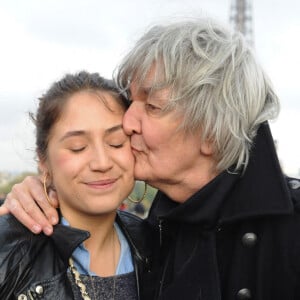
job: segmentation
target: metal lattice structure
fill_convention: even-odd
[[[233,29],[237,31],[240,31],[245,37],[247,41],[250,45],[254,47],[253,21],[252,10],[252,0],[232,0],[231,4],[230,13],[230,23]]]

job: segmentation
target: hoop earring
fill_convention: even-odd
[[[145,187],[145,189],[143,194],[141,198],[139,199],[134,199],[130,196],[127,197],[128,200],[133,203],[139,203],[143,201],[144,200],[147,193],[148,186],[144,181]]]
[[[48,173],[45,173],[44,177],[43,178],[43,183],[44,193],[49,204],[51,205],[51,202],[48,195],[47,187],[46,183],[48,178]]]

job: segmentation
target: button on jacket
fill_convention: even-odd
[[[38,235],[34,235],[22,225],[11,215],[0,217],[0,300],[21,299],[21,300],[32,299],[49,299],[63,300],[74,299],[71,286],[67,276],[68,260],[77,246],[89,237],[88,232],[64,226],[59,224],[54,227],[54,233],[49,237],[42,234]],[[146,245],[147,240],[152,240],[147,238],[148,232],[142,220],[137,217],[125,212],[119,212],[116,221],[126,237],[131,248],[136,277],[139,298],[141,299],[142,287],[143,283],[141,274],[147,272],[148,265],[150,260],[149,251],[150,247]]]
[[[157,268],[159,272],[156,283],[157,289],[153,299],[179,300],[183,299],[196,300],[229,300],[242,299],[265,300],[293,300],[300,299],[300,180],[283,176],[277,157],[272,137],[267,122],[259,128],[251,153],[249,164],[243,175],[235,174],[229,170],[222,173],[200,190],[183,204],[176,204],[162,193],[158,193],[147,220],[157,231],[160,241],[161,253]]]

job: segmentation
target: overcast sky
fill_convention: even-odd
[[[34,129],[28,117],[27,111],[35,111],[37,99],[50,84],[67,72],[74,72],[84,69],[97,72],[106,77],[110,77],[115,67],[122,57],[138,37],[151,25],[162,20],[183,16],[188,17],[208,15],[228,23],[231,0],[131,0],[106,1],[102,0],[0,0],[0,122],[0,171],[16,171],[35,170],[34,151]],[[297,175],[300,168],[300,87],[298,83],[300,66],[300,0],[253,0],[253,22],[256,51],[259,59],[272,81],[281,100],[282,109],[279,119],[271,125],[274,138],[278,141],[278,154],[287,174]]]

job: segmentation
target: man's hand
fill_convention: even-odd
[[[7,196],[4,203],[0,208],[0,216],[9,213],[13,214],[21,223],[34,233],[39,233],[42,231],[47,235],[51,235],[53,231],[53,225],[57,224],[58,220],[58,214],[56,210],[58,203],[55,192],[53,191],[49,193],[49,198],[52,203],[49,203],[44,193],[43,186],[41,181],[38,176],[28,176],[20,183],[14,185],[11,191]]]

